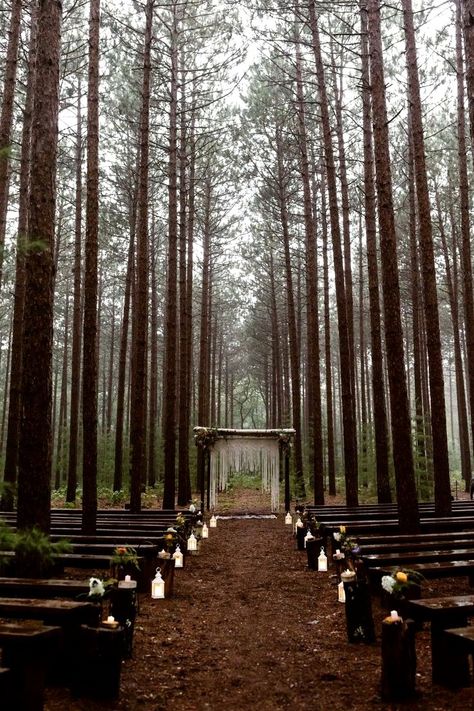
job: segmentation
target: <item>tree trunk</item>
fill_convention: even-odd
[[[429,376],[431,411],[431,422],[433,441],[433,452],[435,509],[438,515],[448,515],[451,511],[451,498],[443,369],[433,242],[430,204],[424,144],[424,135],[422,121],[422,113],[412,6],[411,0],[402,0],[406,46],[406,59],[411,109],[411,125],[413,136],[416,192],[418,204],[419,230],[423,283],[425,320],[429,366]]]
[[[146,468],[146,404],[148,307],[148,285],[149,279],[148,268],[148,208],[149,134],[151,54],[154,0],[147,0],[145,11],[146,17],[143,64],[142,101],[140,124],[140,151],[137,210],[136,237],[136,263],[135,286],[133,293],[133,314],[134,326],[132,334],[131,399],[130,414],[131,422],[130,435],[131,457],[130,482],[130,511],[137,514],[141,509],[141,490]]]
[[[20,432],[17,525],[21,529],[37,526],[48,533],[50,524],[50,492],[52,428],[51,417],[52,391],[53,281],[53,268],[58,124],[59,69],[61,22],[61,3],[56,0],[41,0],[39,5],[37,69],[31,155],[31,168],[28,230],[29,238],[25,260],[26,277],[23,340],[22,413]]]
[[[168,258],[164,353],[163,404],[164,478],[163,508],[173,509],[175,505],[175,492],[176,488],[175,475],[176,405],[176,357],[177,335],[177,242],[178,238],[177,197],[177,94],[178,72],[178,45],[177,6],[173,3],[173,17],[170,41],[171,65],[169,146],[168,179]]]
[[[2,102],[2,108],[0,118],[0,287],[2,282],[5,239],[9,191],[9,174],[11,134],[13,121],[14,103],[18,58],[18,49],[21,26],[21,17],[23,0],[12,0],[8,42],[5,67]]]
[[[157,403],[158,395],[158,308],[156,270],[158,246],[158,241],[155,231],[155,220],[153,213],[151,232],[151,302],[150,329],[150,395],[149,400],[148,447],[148,471],[147,478],[148,486],[154,487],[157,481],[156,448],[157,417],[158,411]]]
[[[419,530],[419,516],[413,462],[410,416],[404,362],[403,335],[402,331],[396,238],[393,203],[391,169],[381,37],[379,0],[368,0],[370,61],[376,178],[381,248],[382,282],[384,309],[385,336],[390,397],[392,438],[400,531],[413,532]]]
[[[324,505],[323,455],[321,421],[321,396],[319,362],[319,328],[317,286],[317,265],[315,223],[313,218],[311,189],[310,182],[310,167],[308,156],[307,137],[301,63],[301,51],[298,41],[296,47],[296,84],[298,119],[298,134],[300,171],[303,185],[304,216],[306,256],[306,299],[307,321],[307,339],[308,357],[307,361],[308,403],[308,425],[312,455],[312,479],[315,505]]]
[[[322,234],[324,308],[325,357],[326,389],[326,411],[328,474],[328,490],[329,494],[334,496],[336,493],[336,471],[334,437],[333,394],[333,387],[331,355],[330,299],[329,290],[328,245],[327,207],[326,206],[326,190],[324,178],[322,178],[321,193],[321,212]]]
[[[202,265],[201,306],[199,352],[198,391],[198,422],[200,426],[209,426],[209,361],[208,354],[209,350],[210,332],[209,296],[210,288],[210,220],[211,198],[211,187],[209,179],[207,179],[204,188],[203,252]],[[200,492],[204,492],[204,478],[205,452],[198,446],[197,455],[197,487]]]
[[[98,154],[99,140],[99,44],[100,0],[90,0],[89,33],[88,104],[87,135],[87,170],[84,303],[83,338],[83,376],[82,399],[83,429],[83,504],[82,531],[87,534],[95,534],[97,510],[97,398],[98,388],[97,331],[98,267],[98,238],[99,174]]]
[[[370,84],[367,9],[365,0],[361,4],[361,30],[362,84],[364,147],[364,182],[365,216],[370,319],[371,341],[372,381],[376,462],[377,498],[379,503],[390,503],[392,498],[390,488],[388,464],[389,460],[386,404],[384,388],[379,281],[377,258],[376,227],[376,201],[374,179],[374,163],[371,107],[370,100]]]
[[[291,398],[293,427],[296,431],[295,438],[295,492],[297,498],[305,498],[305,489],[303,469],[301,412],[301,384],[299,346],[294,292],[290,251],[290,242],[286,188],[283,164],[283,152],[281,131],[277,129],[276,144],[277,149],[278,195],[285,261],[288,320],[289,352],[289,360],[291,375]]]
[[[22,339],[25,290],[25,240],[28,233],[28,212],[30,173],[31,138],[34,104],[34,93],[36,72],[37,32],[38,7],[34,5],[31,12],[31,16],[26,94],[24,107],[21,146],[18,223],[13,323],[11,351],[11,367],[7,437],[4,474],[4,483],[9,485],[3,489],[0,505],[1,510],[13,511],[14,499],[13,488],[17,478],[19,433],[20,429],[22,362]]]
[[[71,371],[70,419],[68,468],[66,502],[74,502],[76,498],[78,449],[80,385],[81,361],[81,339],[82,291],[81,287],[82,263],[81,253],[82,249],[82,150],[81,81],[79,77],[77,100],[76,160],[75,226],[74,259],[73,315],[72,338]]]
[[[462,359],[462,352],[460,334],[459,303],[458,305],[456,276],[457,270],[456,264],[457,260],[455,247],[456,243],[454,220],[452,224],[453,234],[453,265],[452,270],[449,258],[449,253],[439,198],[438,192],[436,196],[438,219],[438,224],[446,271],[446,277],[452,322],[457,399],[460,450],[461,456],[461,473],[467,489],[471,479],[469,436],[463,368]]]
[[[472,413],[474,409],[474,307],[470,223],[469,185],[468,180],[467,157],[467,146],[465,126],[464,83],[463,79],[464,71],[461,30],[462,19],[461,14],[461,0],[456,1],[456,59],[457,81],[457,115],[458,161],[461,224],[461,251],[463,307],[467,357],[467,374],[469,401]],[[466,17],[470,21],[465,26],[465,33],[467,68],[467,80],[469,100],[469,112],[471,123],[472,144],[474,148],[474,4],[469,1],[469,6],[472,11]],[[471,417],[471,437],[474,447],[474,418]],[[466,491],[470,489],[471,473],[471,467],[469,466],[470,478],[466,482]]]
[[[329,116],[329,109],[316,13],[314,2],[310,2],[309,7],[313,50],[316,66],[317,81],[320,98],[321,118],[329,200],[329,206],[335,275],[341,369],[342,402],[345,480],[346,484],[346,501],[349,506],[356,506],[358,502],[358,479],[357,442],[354,415],[354,394],[352,390],[351,360],[346,293],[337,194],[336,175]]]

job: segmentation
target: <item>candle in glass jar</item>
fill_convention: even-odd
[[[125,575],[125,582],[131,582],[131,575],[127,575],[129,574]]]
[[[107,623],[114,623],[115,621],[115,620],[114,616],[110,615],[107,618]]]
[[[397,620],[399,619],[398,612],[396,610],[392,610],[390,613],[390,616],[392,620]]]

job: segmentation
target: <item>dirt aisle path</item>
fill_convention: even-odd
[[[202,554],[189,560],[185,569],[175,572],[175,598],[158,602],[143,598],[135,632],[134,658],[123,663],[121,696],[119,702],[107,704],[66,699],[65,691],[51,695],[48,710],[93,711],[106,708],[118,711],[231,711],[295,709],[318,711],[389,709],[379,699],[380,645],[349,645],[346,638],[344,606],[336,601],[336,586],[329,574],[306,571],[306,553],[296,551],[289,527],[285,527],[281,516],[277,519],[220,520],[217,529],[210,529],[210,540],[203,542]],[[416,710],[474,709],[472,688],[455,693],[430,686],[429,633],[423,632],[418,641],[420,700],[407,707]],[[377,607],[373,609],[378,633],[383,614]]]

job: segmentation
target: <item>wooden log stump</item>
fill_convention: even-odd
[[[297,526],[296,529],[296,538],[297,550],[304,550],[305,546],[304,545],[304,540],[306,535],[306,531],[304,527],[302,526]]]
[[[82,625],[78,647],[74,678],[71,687],[71,691],[75,696],[102,699],[117,699],[119,695],[124,631],[122,627],[115,629],[98,628]]]
[[[375,632],[371,604],[370,592],[366,581],[355,580],[350,582],[344,582],[344,587],[346,602],[345,606],[348,642],[360,642],[371,643],[375,641]]]
[[[119,582],[118,588],[113,590],[110,599],[110,614],[117,620],[124,631],[123,636],[123,647],[122,654],[124,658],[131,658],[133,651],[133,641],[134,627],[137,610],[137,592],[136,581],[134,586],[123,582]]]
[[[412,698],[416,693],[415,685],[416,673],[415,627],[413,621],[408,619],[406,623],[400,618],[398,622],[388,619],[382,623],[382,666],[381,689],[383,701],[397,702]]]
[[[311,570],[317,570],[318,564],[318,557],[321,546],[322,547],[323,543],[322,539],[315,539],[306,541],[306,547],[308,563],[308,568]]]

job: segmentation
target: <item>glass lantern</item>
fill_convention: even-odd
[[[324,552],[323,548],[320,549],[320,554],[318,558],[318,571],[322,572],[326,572],[328,570],[327,563],[327,557]]]
[[[192,532],[187,541],[187,546],[188,552],[196,554],[197,550],[197,540],[193,533]]]
[[[204,523],[202,529],[202,538],[205,539],[209,537],[209,531],[208,527],[206,523]]]
[[[151,591],[151,595],[152,599],[165,599],[165,584],[163,579],[159,568],[157,568],[155,577],[152,581]]]
[[[287,512],[286,516],[285,517],[285,524],[287,525],[291,525],[292,523],[292,517],[290,513],[291,512]]]
[[[216,528],[217,526],[217,520],[214,514],[213,514],[210,520],[210,522],[209,527]]]
[[[183,568],[183,555],[178,544],[174,553],[172,557],[174,561],[174,564],[175,568]]]

